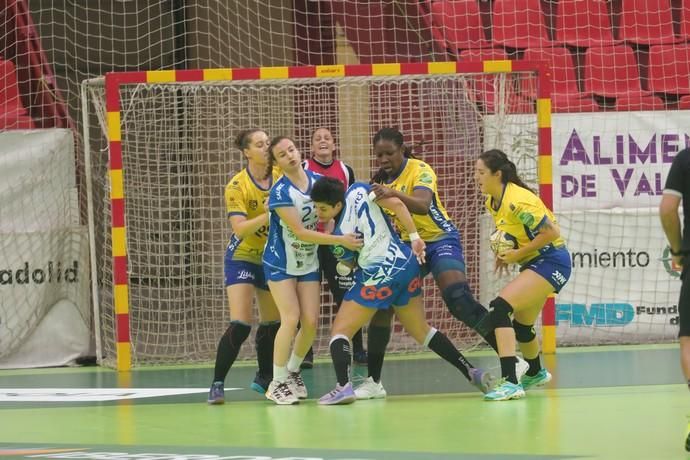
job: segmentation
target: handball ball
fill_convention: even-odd
[[[499,254],[511,249],[515,249],[517,246],[517,242],[515,238],[511,235],[502,230],[497,230],[493,232],[490,238],[490,245],[491,249],[495,254]]]

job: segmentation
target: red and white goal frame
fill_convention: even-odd
[[[116,368],[121,371],[130,370],[132,363],[132,348],[130,332],[130,303],[128,270],[127,227],[125,216],[126,200],[122,154],[122,141],[120,88],[125,85],[168,83],[253,80],[292,79],[305,79],[448,74],[467,74],[529,72],[536,76],[537,86],[536,106],[538,155],[538,178],[540,198],[552,210],[553,196],[552,189],[550,72],[544,62],[496,60],[493,61],[470,62],[388,63],[384,64],[311,66],[295,67],[228,68],[220,69],[142,71],[130,72],[112,72],[105,75],[105,109],[107,113],[107,131],[109,150],[108,172],[110,183],[111,231],[112,245],[113,301],[116,335]],[[544,353],[554,353],[556,345],[555,316],[555,297],[551,296],[547,301],[542,313],[542,336]]]

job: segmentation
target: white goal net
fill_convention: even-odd
[[[308,155],[309,135],[317,127],[326,126],[336,135],[340,158],[353,166],[358,180],[368,181],[376,167],[371,152],[372,137],[379,128],[390,126],[400,128],[417,156],[433,165],[438,176],[440,196],[454,221],[461,230],[470,279],[478,289],[479,221],[482,203],[473,179],[475,161],[482,148],[482,115],[472,97],[476,76],[452,74],[297,79],[162,83],[122,85],[120,92],[120,118],[126,215],[132,356],[133,364],[205,360],[213,359],[218,339],[226,327],[229,317],[222,276],[223,255],[230,231],[224,209],[223,188],[231,176],[245,166],[242,154],[231,146],[237,131],[260,126],[272,135],[287,134],[295,138],[304,156]],[[113,307],[107,167],[108,151],[92,149],[90,174],[93,182],[100,292],[101,342],[105,358],[113,358],[115,330]],[[431,278],[426,281],[424,295],[428,319],[464,349],[475,344],[477,337],[449,315]],[[328,333],[334,314],[329,296],[324,294],[316,354],[327,353]],[[103,120],[104,94],[102,82],[96,81],[85,85]],[[481,85],[495,85],[498,99],[512,74],[482,75]],[[394,353],[420,350],[403,334],[394,334],[390,348]],[[105,146],[105,133],[90,144]],[[536,126],[536,116],[531,114],[531,125]]]

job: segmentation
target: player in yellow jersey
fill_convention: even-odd
[[[426,244],[427,257],[421,271],[423,277],[431,273],[438,286],[447,307],[453,316],[475,330],[495,349],[496,344],[493,332],[480,329],[488,311],[475,300],[468,284],[465,272],[465,265],[459,231],[449,217],[438,195],[436,174],[428,164],[413,157],[409,148],[405,145],[402,133],[395,128],[383,128],[377,132],[373,140],[374,150],[380,169],[373,179],[372,189],[378,199],[395,197],[401,200],[411,213],[419,234]],[[380,377],[385,349],[390,337],[391,311],[379,311],[368,328],[369,378],[355,391],[359,399],[385,398],[386,393],[380,381]],[[395,215],[390,216],[400,230],[402,239],[409,244],[409,236]]]
[[[502,379],[495,388],[484,396],[485,400],[498,401],[522,398],[526,388],[542,385],[551,380],[549,372],[541,366],[539,355],[539,343],[533,326],[548,296],[561,290],[571,275],[571,257],[560,234],[560,229],[554,216],[543,203],[519,178],[515,166],[502,151],[493,149],[482,153],[476,163],[476,179],[482,193],[487,194],[486,207],[498,228],[492,237],[492,248],[496,254],[496,269],[500,271],[512,264],[520,265],[520,274],[501,289],[498,296],[490,304],[490,312],[484,321],[495,332],[502,372]],[[519,380],[515,373],[515,345],[516,339],[529,367],[526,375]]]
[[[262,265],[262,256],[268,232],[268,214],[265,205],[271,187],[278,178],[278,170],[274,169],[271,174],[267,174],[269,140],[266,133],[258,128],[241,132],[234,143],[247,159],[247,166],[230,180],[225,189],[226,211],[233,231],[226,249],[224,267],[225,282],[231,318],[231,323],[219,341],[215,364],[214,378],[207,401],[211,404],[222,404],[224,400],[224,381],[241,348],[251,331],[253,299],[256,295],[259,313],[259,324],[256,335],[256,348],[259,369],[251,388],[264,394],[272,379],[272,367],[274,339],[280,325],[279,312],[267,286]]]

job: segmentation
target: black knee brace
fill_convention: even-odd
[[[247,339],[251,331],[251,326],[244,323],[232,321],[229,326],[224,335],[223,339],[227,341],[226,343],[239,350],[241,346]]]
[[[488,317],[489,322],[492,326],[492,330],[498,328],[509,328],[513,326],[512,320],[513,312],[512,306],[504,299],[499,296],[489,303],[490,307]]]
[[[517,342],[528,343],[535,339],[536,333],[533,325],[525,325],[514,320],[513,321],[513,328],[515,332]]]
[[[461,321],[469,327],[476,330],[477,326],[487,314],[487,310],[479,303],[475,300],[467,282],[456,282],[445,288],[442,292],[443,299],[450,313],[457,319]]]

